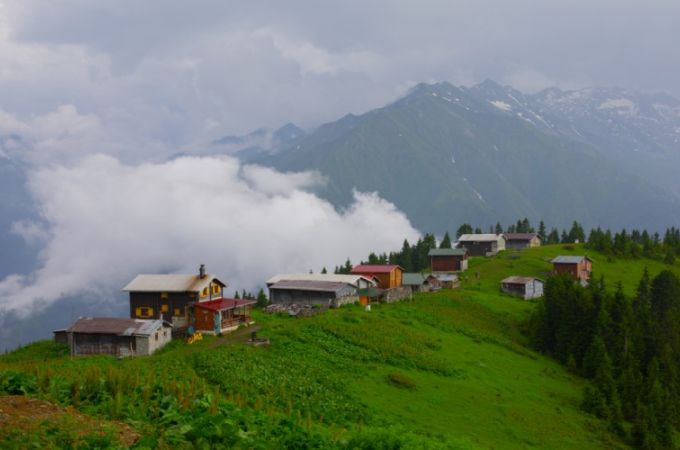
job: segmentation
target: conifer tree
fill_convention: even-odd
[[[269,301],[263,289],[261,287],[258,292],[256,305],[261,308],[263,308],[267,306],[269,302]]]
[[[452,245],[450,237],[448,232],[446,232],[439,246],[439,248],[445,248],[449,249],[452,248]]]
[[[547,238],[547,234],[546,226],[543,220],[541,220],[539,225],[538,234],[538,235],[542,241],[543,242],[545,243]]]

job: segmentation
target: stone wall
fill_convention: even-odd
[[[359,297],[355,295],[351,296],[346,296],[337,298],[332,301],[331,307],[336,308],[337,308],[343,305],[352,304],[359,302]]]
[[[407,286],[395,287],[397,288],[388,289],[384,291],[384,295],[381,299],[381,302],[390,303],[396,302],[404,299],[411,298],[412,294],[411,288]]]

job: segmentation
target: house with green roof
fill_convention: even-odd
[[[436,248],[430,250],[428,254],[431,261],[431,269],[433,273],[444,273],[461,272],[466,270],[468,266],[468,252],[466,248]]]

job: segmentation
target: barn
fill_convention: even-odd
[[[255,300],[243,299],[225,299],[224,298],[203,302],[197,302],[192,304],[190,310],[190,324],[195,330],[210,334],[220,334],[235,330],[242,325],[249,325],[253,323],[251,313],[252,305],[256,303]]]
[[[428,254],[430,258],[432,272],[461,272],[466,270],[468,266],[468,253],[466,248],[441,248],[437,249],[431,249]]]
[[[538,298],[543,296],[543,291],[544,281],[538,278],[517,276],[511,276],[501,280],[501,290],[506,293],[518,296],[524,299],[529,299]]]
[[[68,344],[72,356],[95,355],[103,354],[118,356],[137,356],[150,355],[161,348],[171,340],[172,329],[169,323],[161,320],[153,320],[118,318],[104,318],[82,317],[77,320],[67,329],[54,331],[55,341]]]
[[[441,288],[441,283],[434,275],[425,273],[403,273],[403,285],[411,288],[413,292],[430,292]]]
[[[553,265],[553,273],[558,274],[565,273],[572,277],[575,280],[585,285],[589,282],[592,270],[592,261],[588,256],[558,256],[551,261]]]
[[[491,256],[495,255],[499,252],[505,250],[505,239],[503,235],[493,234],[464,234],[459,237],[457,241],[457,247],[467,249],[469,256]]]
[[[338,307],[344,304],[359,302],[358,289],[355,285],[346,282],[307,280],[281,280],[269,286],[270,297],[270,303],[288,305],[292,304],[315,305],[331,307]]]
[[[395,265],[367,264],[364,264],[353,267],[352,274],[361,275],[370,279],[376,278],[378,281],[378,287],[382,289],[391,289],[403,286],[402,285],[404,271],[402,267]]]
[[[541,239],[538,234],[534,233],[505,233],[504,235],[506,243],[506,249],[511,250],[521,250],[527,248],[539,247],[542,243]]]

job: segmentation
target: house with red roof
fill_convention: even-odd
[[[255,300],[219,298],[219,299],[193,303],[191,308],[189,321],[192,327],[197,331],[210,334],[220,334],[235,330],[242,325],[249,325],[253,323],[251,315],[251,311],[252,305],[256,303]]]
[[[374,278],[378,280],[378,287],[382,289],[390,289],[400,287],[403,285],[403,268],[398,265],[365,264],[364,264],[353,267],[352,274],[361,275],[370,278]]]

